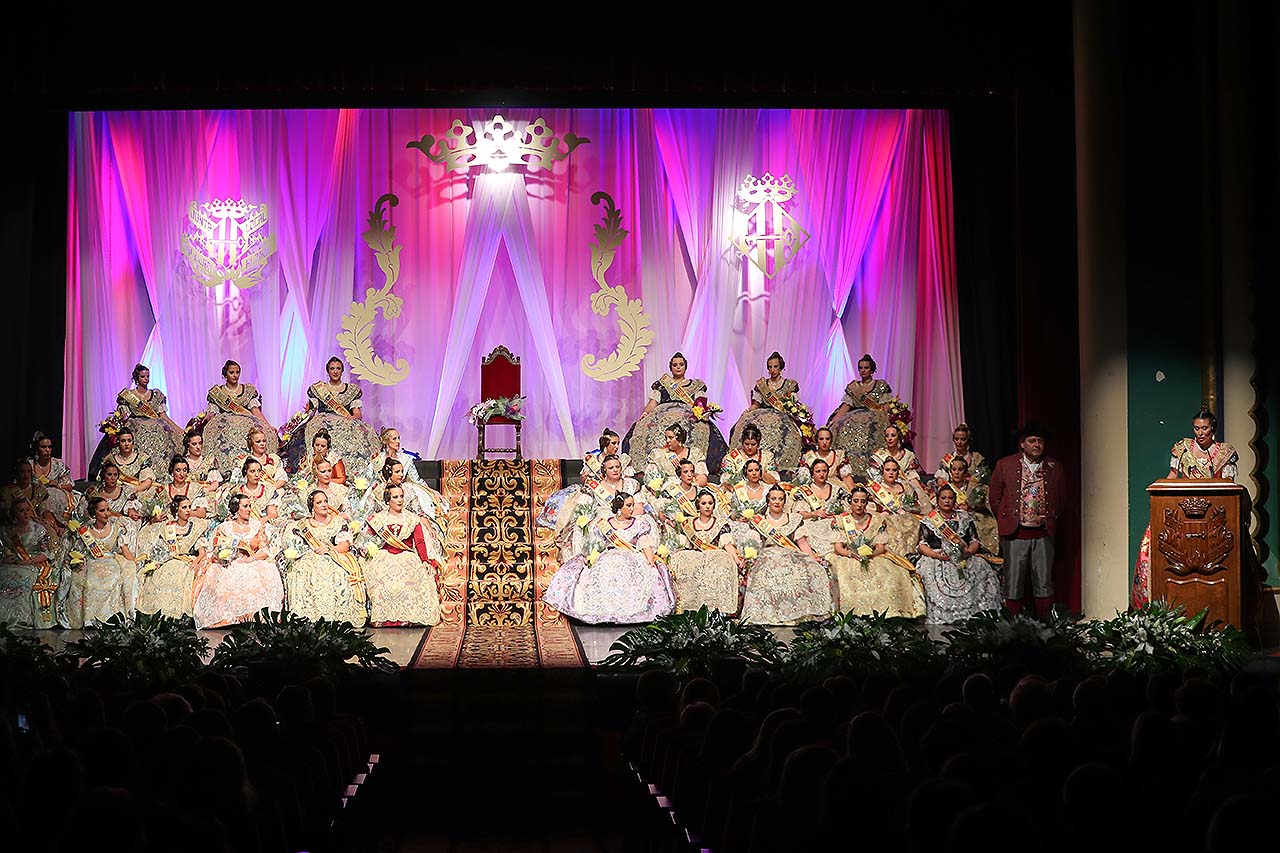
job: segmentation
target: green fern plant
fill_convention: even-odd
[[[780,665],[786,647],[767,627],[733,620],[718,610],[709,610],[705,605],[698,610],[660,617],[649,625],[627,631],[614,642],[610,649],[611,654],[600,664],[607,667],[650,665],[671,669],[679,676],[691,675],[710,676],[716,659],[734,658],[773,669]]]
[[[399,667],[385,656],[390,650],[376,645],[367,631],[355,628],[350,622],[319,619],[314,621],[290,612],[270,612],[265,608],[254,615],[253,621],[235,625],[214,652],[212,667],[227,668],[261,662],[271,663],[288,672],[309,676],[336,676],[354,668],[389,672],[398,671]]]
[[[835,674],[863,674],[873,672],[888,672],[903,676],[922,675],[938,669],[941,660],[938,646],[914,620],[877,613],[868,616],[849,613],[837,613],[827,619],[806,622],[797,626],[787,654],[784,669],[793,678],[808,681],[818,681]]]
[[[194,621],[190,617],[172,618],[159,613],[149,614],[140,613],[132,620],[118,613],[88,631],[79,639],[68,643],[61,655],[83,668],[97,670],[128,689],[159,690],[179,686],[189,682],[199,671],[208,652],[208,640],[196,632]]]

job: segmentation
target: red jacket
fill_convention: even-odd
[[[989,504],[996,518],[1000,536],[1005,537],[1014,536],[1019,525],[1021,493],[1021,452],[1002,457],[997,463],[992,474],[989,490]],[[1056,536],[1057,526],[1061,518],[1065,493],[1065,481],[1060,462],[1047,456],[1043,456],[1046,506],[1045,527],[1049,536]]]

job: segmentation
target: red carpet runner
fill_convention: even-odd
[[[560,460],[496,461],[443,461],[441,490],[451,507],[447,520],[445,550],[448,559],[441,573],[442,621],[425,635],[409,668],[561,668],[586,666],[586,658],[568,620],[541,602],[541,595],[558,567],[558,553],[549,531],[532,524],[547,498],[561,487]]]

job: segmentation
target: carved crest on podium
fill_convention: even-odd
[[[1222,567],[1224,560],[1234,547],[1234,535],[1228,528],[1226,507],[1201,497],[1189,497],[1178,501],[1179,512],[1172,508],[1164,509],[1164,529],[1158,536],[1158,550],[1169,562],[1169,571],[1175,574],[1210,573]]]

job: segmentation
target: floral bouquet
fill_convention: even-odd
[[[248,542],[240,541],[233,547],[222,546],[213,556],[216,561],[224,566],[228,566],[241,554],[247,557],[251,555]]]
[[[124,428],[127,421],[127,417],[117,410],[99,423],[99,431],[106,436],[110,445],[114,447],[116,443],[116,437],[120,430]]]
[[[741,499],[736,493],[731,493],[729,505],[731,518],[743,522],[751,522],[761,511],[761,509],[754,501]]]
[[[521,422],[525,417],[523,410],[527,398],[522,394],[512,397],[503,397],[488,399],[476,404],[468,412],[467,419],[470,424],[478,424],[499,416]]]
[[[308,407],[296,413],[287,420],[278,430],[279,435],[279,439],[282,444],[287,443],[294,434],[308,422],[316,411]]]
[[[991,475],[991,470],[984,461],[974,467],[970,473],[972,479],[977,482],[985,484],[989,482]]]
[[[796,395],[792,394],[781,399],[782,409],[796,424],[801,433],[803,444],[806,449],[814,447],[816,442],[816,432],[817,428],[814,422],[811,410],[800,401]]]
[[[915,430],[910,427],[913,417],[911,410],[907,404],[897,397],[891,397],[883,404],[883,410],[887,414],[890,425],[897,427],[901,435],[903,445],[910,447],[917,434]]]
[[[695,397],[692,413],[695,420],[700,422],[704,422],[716,419],[723,410],[719,405],[709,402],[705,396]]]

